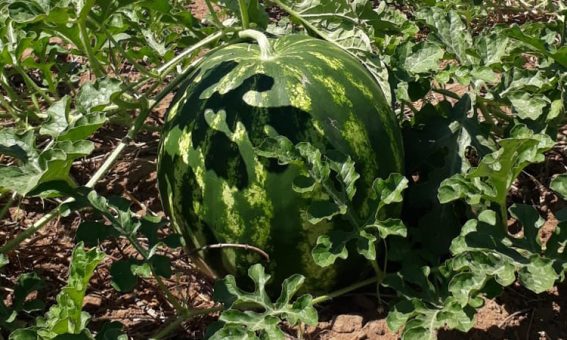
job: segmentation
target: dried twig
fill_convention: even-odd
[[[498,326],[500,328],[501,328],[505,325],[512,319],[517,316],[525,313],[531,310],[531,308],[527,308],[513,313],[511,314],[502,321]]]
[[[247,250],[255,252],[259,254],[264,257],[267,261],[267,262],[271,261],[269,256],[266,252],[259,248],[250,245],[244,244],[234,244],[224,243],[220,243],[218,244],[207,245],[193,250],[187,255],[192,256],[193,256],[197,253],[206,250],[210,249],[233,248],[238,248]]]

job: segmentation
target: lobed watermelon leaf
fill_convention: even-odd
[[[266,274],[263,265],[257,264],[248,269],[248,275],[253,281],[255,288],[251,293],[238,288],[235,277],[230,274],[215,284],[214,295],[215,300],[222,303],[226,308],[219,317],[219,322],[210,326],[208,339],[238,339],[243,338],[256,339],[260,338],[279,339],[286,339],[285,335],[279,326],[284,321],[293,327],[301,322],[310,325],[316,325],[318,317],[316,309],[312,305],[313,296],[306,294],[292,301],[293,296],[297,294],[305,279],[303,276],[296,274],[286,279],[282,284],[281,294],[275,302],[271,301],[266,291],[266,285],[270,279],[270,275]]]
[[[89,314],[82,311],[83,300],[90,280],[96,267],[105,257],[104,253],[95,248],[89,251],[85,250],[81,242],[75,248],[72,253],[68,279],[67,284],[56,297],[57,304],[51,307],[44,317],[37,317],[35,326],[27,328],[22,328],[15,331],[10,335],[10,339],[27,339],[32,338],[53,339],[60,336],[70,334],[79,335],[89,338],[93,338],[86,326],[89,320]],[[36,288],[35,285],[30,288]]]
[[[494,152],[483,157],[478,166],[472,168],[465,174],[457,174],[443,181],[440,186],[438,195],[440,203],[446,203],[463,198],[471,205],[477,206],[482,205],[486,206],[491,203],[497,204],[504,210],[506,206],[506,196],[511,185],[525,167],[529,164],[538,163],[544,161],[544,152],[548,151],[554,144],[550,137],[544,134],[535,134],[524,125],[517,125],[511,132],[511,137],[500,141],[501,148]],[[506,213],[501,213],[501,221],[507,221]]]

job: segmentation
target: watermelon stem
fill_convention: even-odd
[[[274,54],[274,52],[269,40],[264,33],[256,30],[249,29],[239,32],[239,38],[246,38],[254,40],[258,43],[259,49],[260,49],[261,59],[266,60],[271,59]]]
[[[328,301],[346,294],[358,289],[375,283],[379,283],[378,277],[373,277],[368,279],[364,280],[343,288],[335,291],[328,294],[317,297],[312,300],[312,304],[314,305],[322,303]]]

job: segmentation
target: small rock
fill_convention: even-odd
[[[363,317],[359,315],[338,315],[334,320],[332,327],[332,330],[338,333],[351,333],[362,328],[363,322]]]
[[[102,303],[102,299],[100,297],[91,295],[86,295],[83,301],[83,306],[87,306],[92,308],[95,307],[100,307]]]
[[[366,336],[370,339],[376,339],[380,337],[385,336],[388,332],[389,334],[388,329],[386,323],[384,319],[380,319],[382,320],[375,320],[370,322],[365,325],[364,329]]]

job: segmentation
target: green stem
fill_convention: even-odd
[[[20,95],[16,93],[12,87],[9,83],[8,78],[6,74],[6,70],[5,67],[0,75],[0,86],[5,90],[8,95],[10,99],[18,103],[23,109],[23,111],[27,110],[27,105]]]
[[[376,274],[375,279],[376,277],[376,292],[379,299],[380,299],[380,292],[379,290],[381,282],[382,282],[385,275],[383,270],[382,270],[378,264],[377,259],[375,260],[371,260],[369,261],[371,264]]]
[[[331,198],[335,202],[339,202],[347,206],[346,212],[346,216],[351,224],[354,228],[359,229],[360,227],[360,222],[358,216],[356,216],[354,212],[353,214],[354,209],[348,203],[342,202],[338,196],[333,189],[328,184],[322,183],[323,188]]]
[[[189,315],[189,311],[186,307],[182,306],[178,299],[172,294],[156,272],[152,265],[150,263],[150,269],[157,283],[160,290],[175,309],[179,315]],[[148,252],[138,241],[134,235],[124,232],[120,232],[127,238],[130,243],[136,250],[144,259],[145,261],[149,261],[149,256]],[[111,216],[111,221],[115,216]]]
[[[77,23],[79,30],[79,34],[80,40],[87,55],[88,60],[92,67],[94,73],[97,78],[103,77],[105,73],[103,68],[96,56],[89,41],[88,34],[86,27],[86,23],[80,19]]]
[[[205,0],[206,5],[208,9],[213,20],[214,25],[221,29],[225,28],[224,27],[224,26],[221,21],[220,21],[216,12],[210,1],[211,0]]]
[[[327,39],[324,33],[319,30],[318,28],[302,18],[297,12],[290,7],[286,5],[279,0],[270,0],[270,2],[272,2],[286,12],[292,17],[300,21],[302,24],[304,26],[315,33],[320,37],[326,40],[328,40]]]
[[[6,111],[14,120],[16,122],[20,121],[22,119],[18,115],[10,105],[4,101],[2,97],[0,97],[0,106],[2,106]]]
[[[248,10],[246,4],[246,0],[238,0],[240,11],[241,15],[242,25],[244,29],[248,29],[249,27],[249,17]]]
[[[499,204],[500,208],[500,210],[501,224],[505,234],[509,233],[508,232],[508,220],[506,203],[504,201],[504,204]]]
[[[432,88],[431,91],[436,92],[443,95],[457,100],[461,99],[461,97],[457,94],[449,90],[448,90],[441,88]]]
[[[173,306],[179,315],[188,315],[190,312],[190,310],[182,305],[176,297],[172,294],[164,283],[161,279],[156,273],[152,266],[149,266],[153,268],[151,268],[152,273],[158,284],[159,289],[163,292],[166,298]]]
[[[273,57],[274,52],[269,40],[264,33],[250,29],[239,32],[239,37],[244,39],[247,38],[255,40],[258,44],[260,50],[261,58],[265,60]]]
[[[219,306],[215,307],[202,309],[195,309],[191,310],[189,315],[186,317],[178,317],[174,320],[170,322],[167,322],[167,326],[155,335],[149,339],[153,339],[158,340],[166,337],[177,329],[181,324],[189,319],[202,315],[206,315],[212,313],[218,312],[223,310],[223,306]]]
[[[486,113],[492,115],[496,118],[503,120],[509,123],[513,123],[513,118],[508,115],[504,112],[496,105],[492,101],[484,99],[483,97],[477,96],[477,102],[482,105],[482,107],[486,109]],[[492,110],[488,111],[489,106]]]
[[[104,76],[106,72],[100,63],[95,54],[90,43],[86,25],[88,18],[90,12],[96,1],[97,0],[86,0],[81,10],[77,21],[77,25],[79,29],[79,37],[91,65],[94,73],[97,78],[100,78]]]
[[[112,34],[103,26],[90,17],[87,19],[90,23],[95,25],[104,32],[106,36],[109,40],[122,54],[128,61],[128,62],[132,64],[137,71],[153,78],[157,78],[157,75],[147,70],[147,68],[139,64],[135,59],[130,57],[128,51],[124,50],[124,48],[114,39]]]
[[[346,49],[341,45],[335,41],[330,39],[326,34],[308,21],[304,19],[301,15],[292,8],[283,3],[279,0],[268,0],[275,4],[290,15],[293,18],[299,21],[306,28],[314,33],[321,38],[327,41],[332,43],[343,50],[352,55],[356,58],[359,59],[357,56],[350,51]]]
[[[3,219],[8,210],[16,200],[16,195],[15,192],[0,210],[0,220]]]
[[[564,46],[567,42],[567,13],[563,15],[563,29],[561,33],[562,33],[560,37],[560,46]]]
[[[354,284],[338,290],[328,294],[317,297],[312,300],[312,304],[319,304],[333,299],[363,287],[370,285],[374,283],[379,283],[376,277],[374,277],[359,282]]]
[[[40,87],[39,87],[19,65],[13,65],[14,69],[22,76],[22,78],[28,87],[33,90],[40,94],[48,104],[52,104],[53,102],[52,98]]]
[[[156,72],[158,75],[163,77],[165,73],[166,75],[174,67],[184,58],[188,55],[201,48],[217,40],[222,37],[225,33],[222,31],[220,31],[207,37],[197,43],[186,49],[166,63],[157,69]]]

